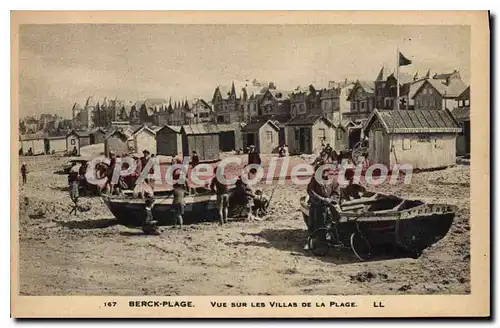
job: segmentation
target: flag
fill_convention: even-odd
[[[404,66],[409,65],[413,62],[405,57],[404,56],[400,51],[399,53],[399,66]]]

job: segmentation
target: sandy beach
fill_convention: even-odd
[[[302,249],[306,242],[307,232],[299,208],[299,198],[305,194],[306,186],[283,185],[276,188],[268,216],[261,222],[232,221],[224,227],[207,220],[187,225],[180,231],[168,226],[162,228],[161,236],[145,236],[140,229],[131,229],[116,224],[111,213],[99,197],[82,198],[82,203],[92,206],[89,212],[69,216],[71,202],[68,196],[66,175],[53,174],[68,158],[53,156],[21,157],[20,162],[26,162],[29,171],[27,184],[19,189],[19,247],[20,295],[289,295],[296,294],[311,295],[320,294],[337,295],[400,294],[470,294],[470,243],[469,166],[459,165],[443,170],[413,174],[411,185],[390,185],[386,184],[368,189],[424,201],[456,205],[459,209],[452,227],[447,236],[422,254],[419,259],[403,258],[360,262],[349,252],[331,252],[326,258],[317,258]],[[268,193],[275,186],[264,185],[263,190]]]

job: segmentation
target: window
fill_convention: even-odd
[[[337,129],[336,132],[336,140],[341,140],[342,132],[340,129]]]
[[[464,99],[464,106],[469,106],[470,104],[470,100],[466,99],[465,101]]]
[[[436,104],[435,99],[431,99],[431,105],[433,108]]]
[[[402,148],[403,150],[407,150],[411,149],[411,139],[408,137],[404,137],[402,141]]]
[[[71,145],[75,145],[75,139],[71,139]]]
[[[429,94],[433,94],[433,91],[430,87],[428,91]]]
[[[423,94],[427,94],[427,88],[424,88],[422,92]]]
[[[267,142],[268,142],[272,143],[273,141],[273,133],[270,131],[266,131],[266,138]]]
[[[300,104],[299,110],[299,114],[305,114],[306,112],[304,105],[305,104]]]
[[[354,111],[356,110],[356,104],[357,103],[353,102],[351,104],[351,110]]]
[[[365,103],[363,100],[361,103],[361,109],[365,109]]]
[[[459,122],[461,129],[460,135],[463,136],[464,134],[465,126],[464,122]]]
[[[295,128],[295,141],[299,141],[300,139],[300,130],[299,128]]]
[[[323,128],[319,128],[318,130],[318,134],[319,138],[324,139],[326,138],[326,130]]]

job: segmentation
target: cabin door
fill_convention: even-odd
[[[251,145],[258,146],[256,145],[255,134],[253,133],[247,133],[246,136],[246,145],[247,147]]]
[[[45,139],[44,142],[44,150],[46,154],[49,154],[50,152],[50,143],[48,139]]]
[[[387,164],[385,159],[384,152],[385,154],[384,135],[384,131],[380,130],[375,130],[374,133],[373,137],[374,141],[374,159],[373,159],[375,163],[386,164]]]
[[[349,131],[349,149],[353,149],[357,142],[358,143],[361,139],[361,129],[359,128],[351,128]]]
[[[470,154],[470,121],[464,121],[464,126],[463,124],[464,131],[463,131],[465,142],[465,150],[466,154]]]
[[[299,136],[300,148],[300,152],[303,153],[308,154],[312,153],[311,148],[311,128],[300,128]]]

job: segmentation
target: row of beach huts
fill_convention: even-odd
[[[104,152],[106,156],[110,152],[121,153],[140,152],[145,149],[160,155],[172,156],[187,155],[193,151],[197,152],[201,160],[209,161],[218,159],[220,152],[225,152],[244,149],[253,144],[260,153],[276,153],[281,145],[287,145],[290,153],[295,154],[301,153],[308,154],[315,152],[323,144],[329,143],[336,150],[346,149],[348,141],[347,126],[333,123],[325,117],[320,115],[306,115],[293,118],[285,124],[271,120],[264,120],[248,123],[217,124],[207,123],[178,126],[166,125],[159,127],[148,125],[135,126],[117,123],[109,129],[97,128],[90,131],[73,130],[63,136],[50,137],[42,136],[20,136],[20,153],[25,154],[31,149],[30,153],[34,155],[64,152],[70,153],[76,150],[79,155],[81,147],[94,144],[104,143]]]

